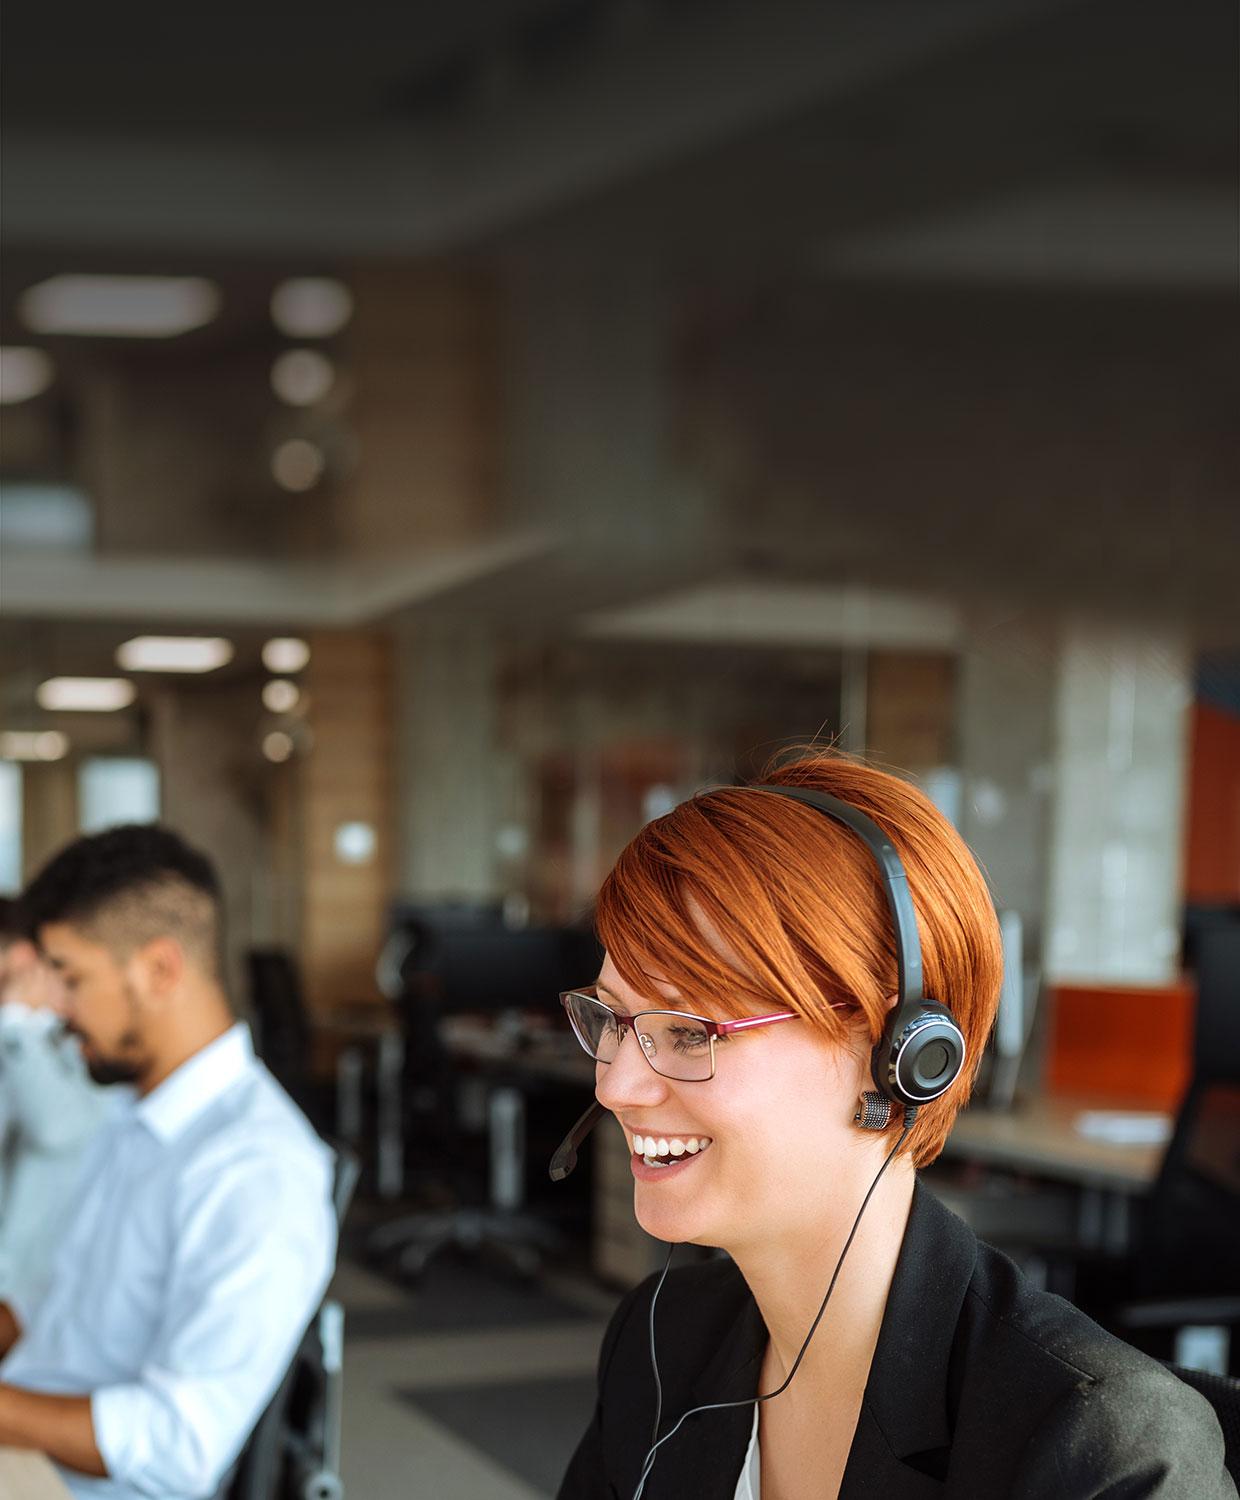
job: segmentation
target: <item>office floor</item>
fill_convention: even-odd
[[[431,1264],[420,1287],[404,1288],[345,1257],[337,1273],[333,1291],[347,1310],[343,1426],[343,1474],[348,1500],[541,1500],[551,1495],[590,1414],[599,1341],[616,1297],[566,1275],[553,1275],[527,1287],[478,1264],[448,1260]]]

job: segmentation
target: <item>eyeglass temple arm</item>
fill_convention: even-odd
[[[738,1019],[730,1021],[713,1023],[716,1029],[716,1035],[724,1034],[782,1021],[799,1018],[795,1012],[790,1012],[773,1015]]]
[[[557,1182],[564,1180],[574,1169],[577,1163],[577,1149],[606,1112],[603,1106],[595,1100],[580,1117],[554,1153],[549,1166],[549,1174],[552,1181]]]

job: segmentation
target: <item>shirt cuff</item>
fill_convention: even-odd
[[[148,1447],[149,1426],[134,1409],[144,1403],[142,1390],[131,1386],[114,1385],[95,1389],[90,1395],[90,1406],[95,1443],[109,1477],[119,1480],[131,1480],[142,1470],[150,1455],[143,1451]]]

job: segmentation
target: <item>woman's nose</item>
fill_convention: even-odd
[[[662,1102],[668,1094],[667,1081],[651,1067],[644,1054],[637,1034],[630,1030],[621,1043],[613,1060],[607,1065],[598,1065],[595,1094],[599,1102],[613,1112],[632,1107],[647,1107]]]

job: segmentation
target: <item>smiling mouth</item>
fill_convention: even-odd
[[[686,1158],[701,1154],[711,1146],[712,1138],[701,1136],[675,1137],[669,1138],[635,1134],[633,1138],[633,1151],[648,1167],[666,1167]]]

